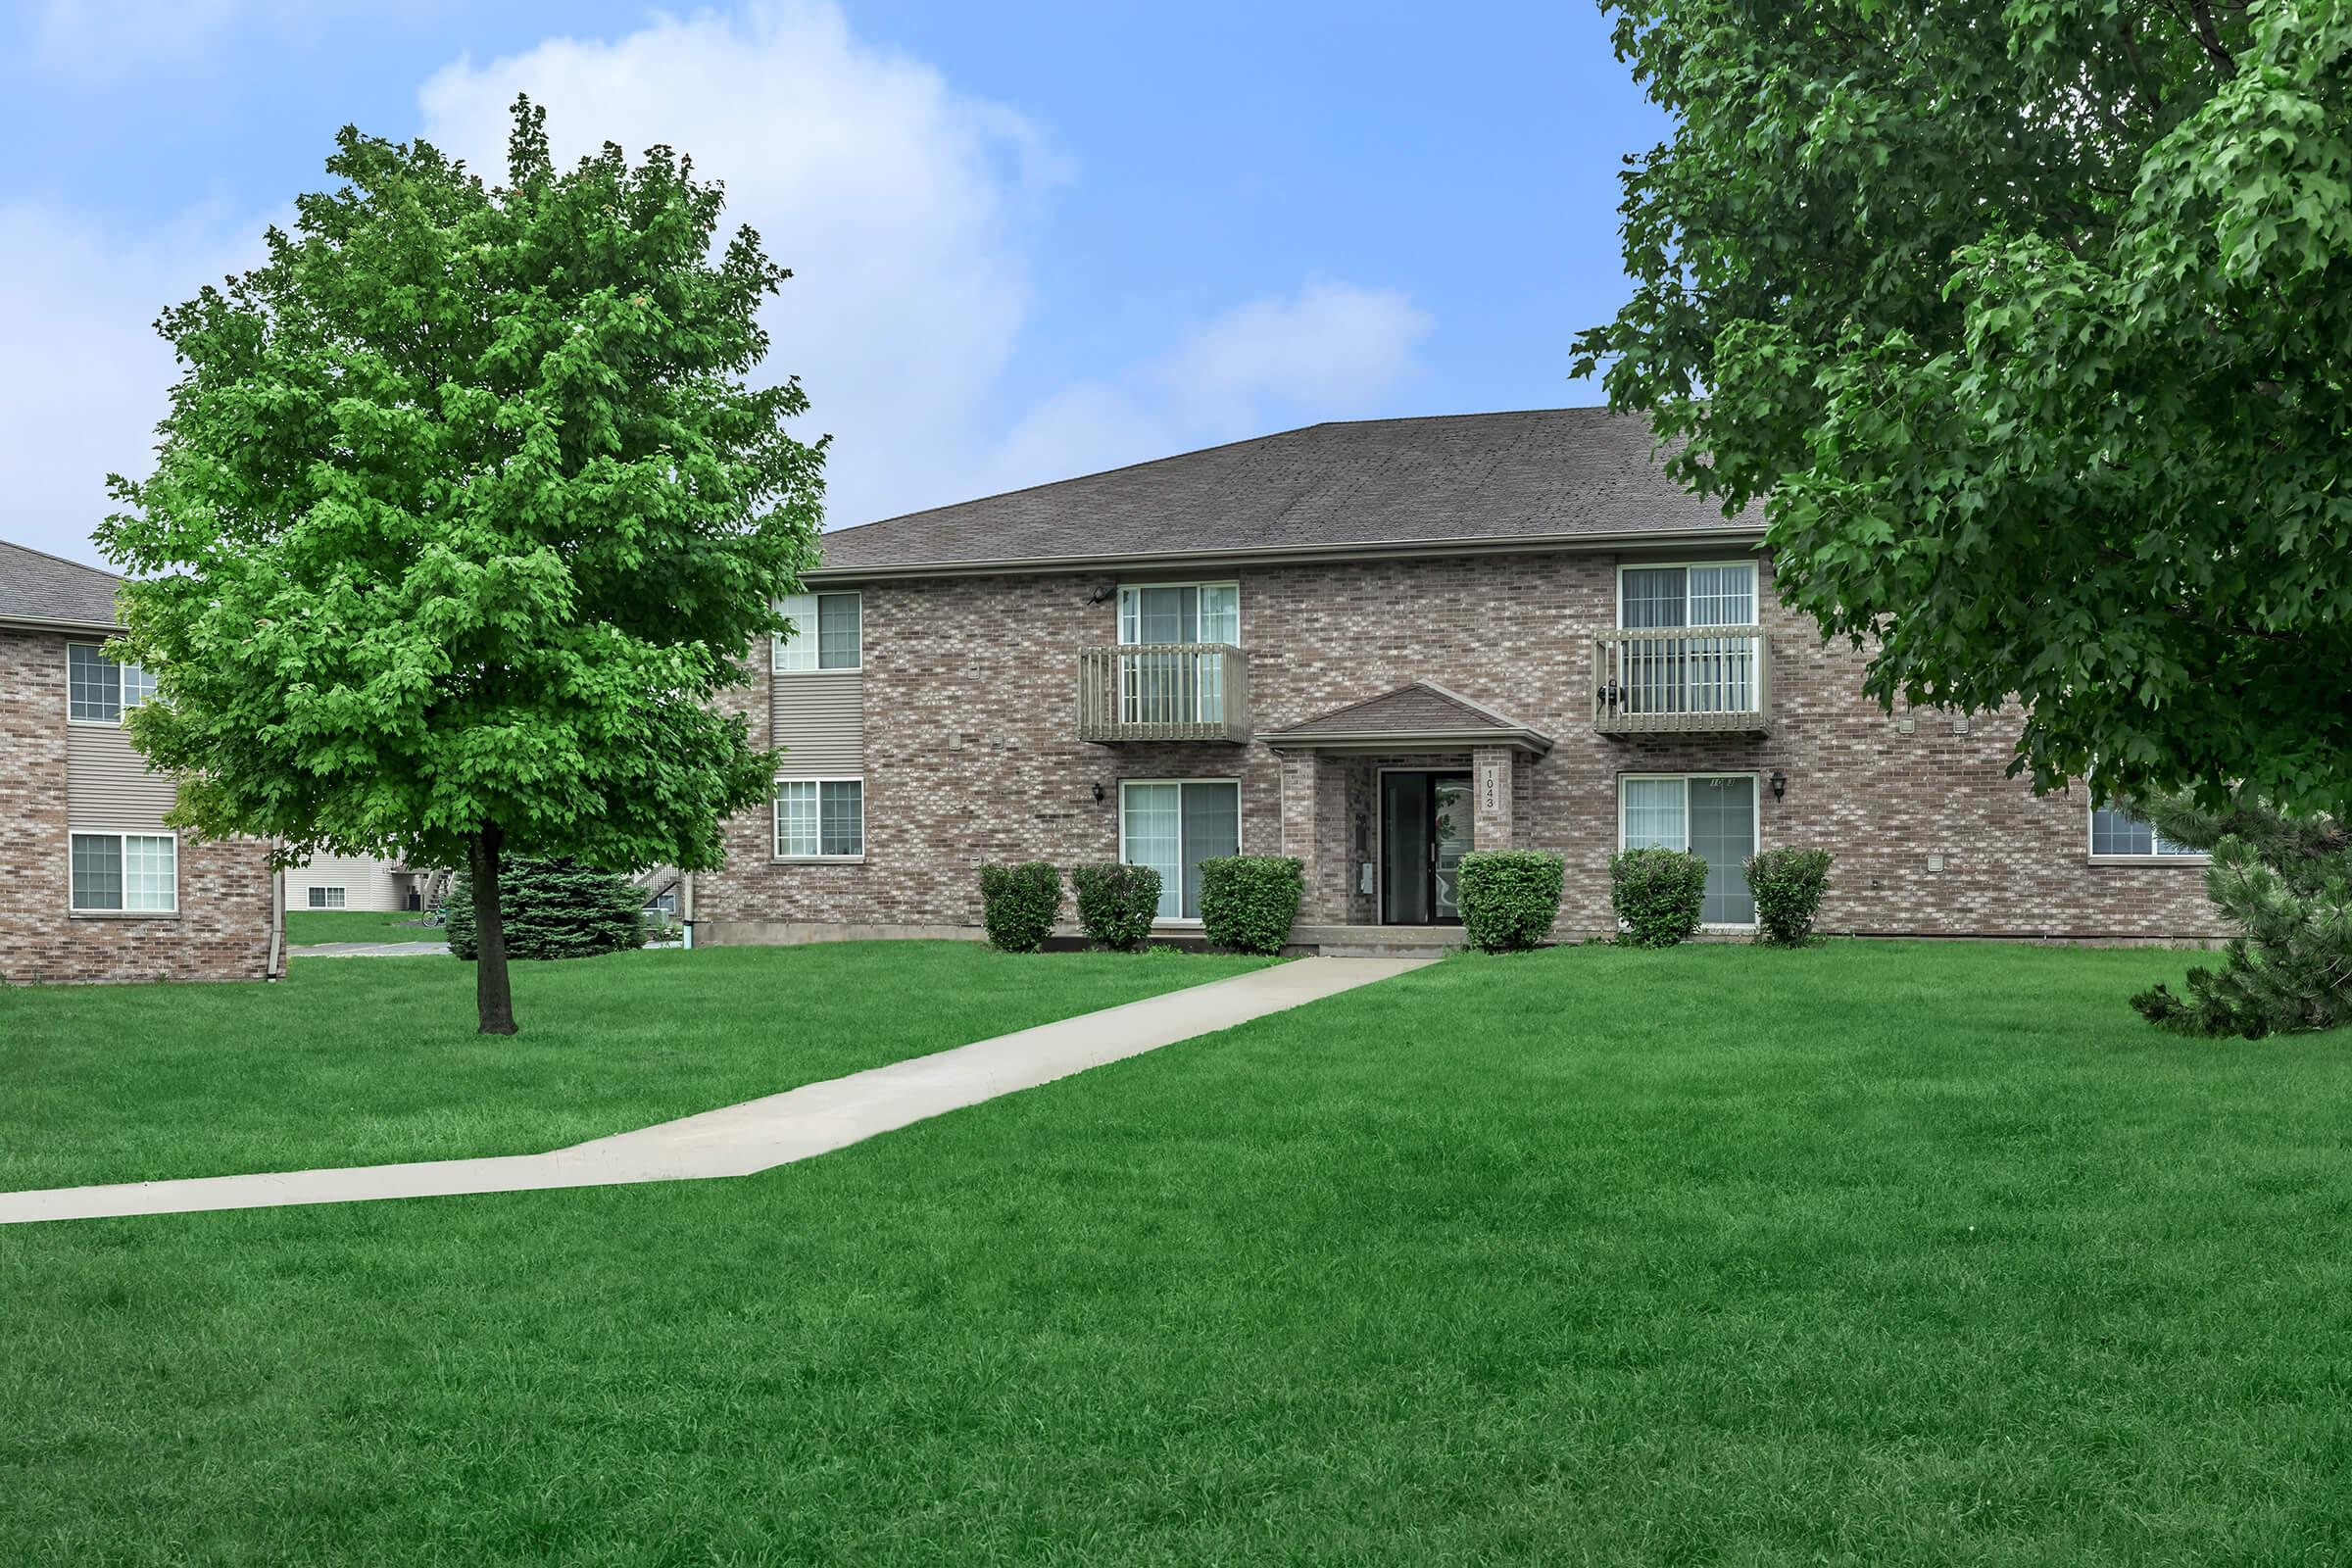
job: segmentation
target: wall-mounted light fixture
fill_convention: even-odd
[[[1788,780],[1785,773],[1777,768],[1770,776],[1769,785],[1776,802],[1784,798]]]
[[[1117,585],[1114,583],[1098,588],[1089,595],[1087,602],[1090,607],[1097,607],[1108,603],[1116,597]]]
[[[1099,805],[1102,803],[1106,797],[1105,787],[1099,781],[1093,784],[1092,793],[1095,803]]]

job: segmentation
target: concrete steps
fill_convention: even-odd
[[[1464,947],[1462,928],[1455,926],[1295,925],[1285,952],[1338,957],[1437,957]]]

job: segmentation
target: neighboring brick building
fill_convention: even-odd
[[[2075,792],[2039,798],[2007,774],[2018,719],[1884,711],[1859,694],[1863,660],[1778,604],[1757,516],[1729,519],[1679,490],[1653,465],[1643,422],[1575,410],[1323,425],[831,533],[794,612],[801,629],[741,695],[758,742],[785,749],[773,809],[731,823],[727,868],[696,879],[697,939],[729,943],[869,933],[973,934],[979,919],[975,867],[987,860],[1136,860],[1162,865],[1171,928],[1198,914],[1185,871],[1203,855],[1241,850],[1301,857],[1308,887],[1295,941],[1345,945],[1370,925],[1418,926],[1452,919],[1454,860],[1469,847],[1535,846],[1566,857],[1563,937],[1610,931],[1607,857],[1631,843],[1696,848],[1710,859],[1709,923],[1736,930],[1753,921],[1739,861],[1758,846],[1820,845],[1838,855],[1821,927],[1834,932],[2112,940],[2203,938],[2219,933],[2195,858]]]
[[[116,630],[113,575],[0,542],[0,983],[235,979],[263,979],[283,959],[275,878],[264,840],[195,843],[162,823],[175,794],[172,782],[149,771],[122,729],[121,713],[144,699],[150,684],[139,669],[106,661],[100,647]]]

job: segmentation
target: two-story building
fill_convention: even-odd
[[[122,728],[122,714],[146,699],[154,684],[144,670],[108,660],[103,644],[119,631],[113,575],[35,551],[0,542],[0,982],[263,979],[283,972],[278,886],[266,840],[195,843],[163,821],[175,800],[174,782],[150,770]]]
[[[1458,923],[1456,866],[1469,849],[1541,847],[1566,857],[1562,937],[1611,932],[1607,858],[1622,847],[1694,849],[1711,866],[1703,917],[1725,932],[1753,928],[1741,861],[1763,846],[1824,846],[1838,855],[1821,928],[1835,932],[2102,940],[2209,938],[2220,930],[2194,857],[2076,791],[2039,797],[2008,773],[2019,720],[1880,707],[1861,696],[1863,659],[1778,603],[1759,514],[1728,518],[1673,484],[1653,462],[1647,423],[1592,409],[1324,424],[828,533],[782,639],[742,695],[758,741],[783,751],[771,808],[730,824],[728,866],[695,884],[698,941],[976,932],[978,865],[989,860],[1128,860],[1160,868],[1167,929],[1199,922],[1200,859],[1237,851],[1298,856],[1307,885],[1295,942],[1340,948]]]

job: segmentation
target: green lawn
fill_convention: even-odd
[[[296,946],[345,942],[404,942],[444,940],[441,929],[417,923],[423,916],[408,911],[393,912],[361,910],[297,910],[286,911],[287,942]]]
[[[881,943],[646,952],[512,968],[520,1037],[486,1038],[474,1033],[473,966],[444,957],[296,957],[285,983],[0,989],[0,1190],[546,1151],[1240,972],[1265,961],[1225,956],[1081,953],[1009,956],[967,943]]]
[[[739,1181],[0,1229],[0,1560],[30,1562],[743,1564],[2318,1564],[2345,1560],[2352,1506],[2352,1035],[2209,1046],[2155,1034],[2124,1007],[2126,991],[2186,967],[2180,955],[1845,943],[1810,951],[1586,949],[1446,964]]]

